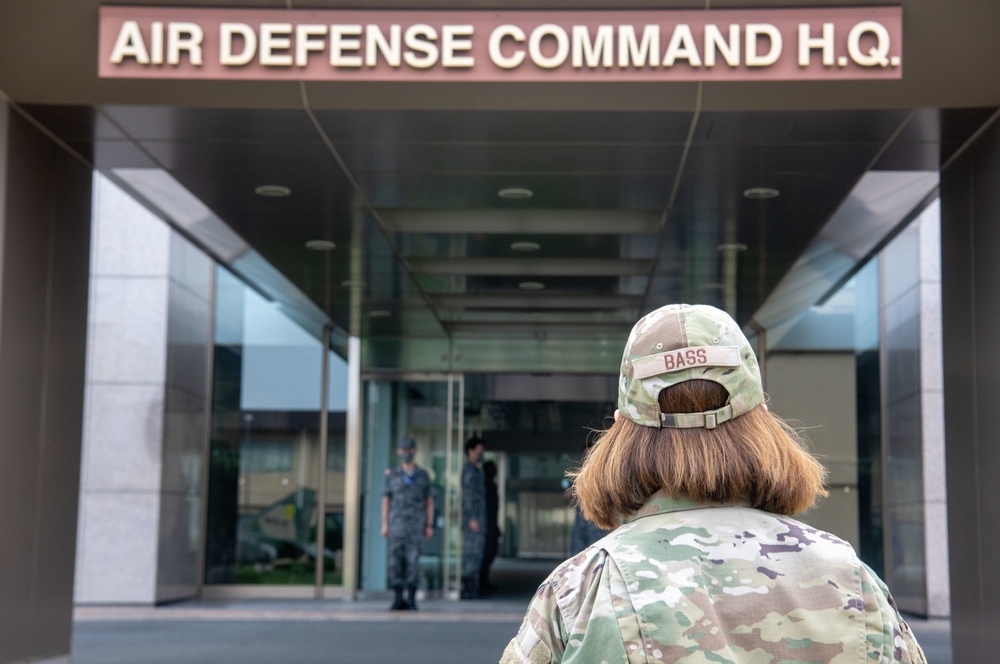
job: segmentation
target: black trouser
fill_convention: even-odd
[[[499,532],[487,532],[482,561],[480,566],[479,575],[479,588],[481,592],[489,588],[489,570],[498,553],[498,548]]]

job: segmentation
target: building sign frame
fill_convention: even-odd
[[[898,6],[715,10],[543,11],[436,11],[231,9],[116,6],[100,7],[98,73],[101,78],[130,78],[335,81],[482,82],[651,82],[901,79],[902,75],[902,8]]]

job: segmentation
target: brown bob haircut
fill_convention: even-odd
[[[756,508],[783,515],[792,515],[810,508],[819,496],[827,495],[824,485],[826,470],[804,447],[803,441],[789,425],[762,406],[712,429],[696,428],[656,428],[639,425],[622,416],[608,429],[602,432],[579,470],[573,473],[575,494],[585,517],[604,529],[617,528],[623,518],[638,510],[654,493],[662,489],[668,496],[702,502],[746,502]],[[660,410],[666,413],[697,413],[716,409],[725,405],[729,395],[723,386],[707,380],[691,380],[663,389],[659,395]]]

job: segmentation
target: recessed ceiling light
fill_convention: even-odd
[[[392,316],[391,312],[387,310],[376,309],[368,312],[368,316],[371,318],[387,318]]]
[[[541,282],[535,281],[525,281],[519,283],[519,288],[526,290],[540,290],[545,288],[545,284]]]
[[[745,244],[741,243],[725,243],[717,245],[717,251],[723,252],[726,251],[733,251],[737,252],[746,251],[749,247]]]
[[[540,243],[528,241],[516,241],[511,244],[510,248],[515,251],[528,252],[540,250],[541,246]]]
[[[355,288],[364,288],[367,284],[362,280],[345,280],[341,282],[341,286],[348,289]]]
[[[497,194],[500,198],[516,200],[521,200],[530,198],[534,195],[531,189],[520,187],[507,187],[499,190]]]
[[[310,240],[305,243],[305,247],[312,250],[321,251],[329,251],[336,248],[336,244],[332,241],[319,239],[313,239],[315,240]]]
[[[768,187],[753,187],[744,190],[742,194],[745,198],[752,199],[771,199],[779,196],[780,192],[776,189]]]
[[[282,197],[289,196],[291,192],[290,188],[280,185],[260,185],[253,190],[258,195],[266,197]]]

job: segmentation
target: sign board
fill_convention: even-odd
[[[571,82],[607,81],[624,82],[899,79],[902,75],[902,7],[871,7],[680,11],[492,11],[278,10],[108,6],[100,8],[99,76],[109,78],[142,78],[340,81]]]

